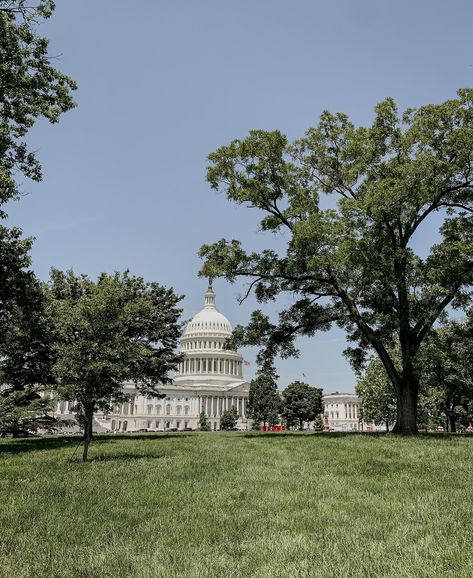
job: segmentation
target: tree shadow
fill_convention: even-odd
[[[155,453],[143,454],[123,452],[115,454],[109,454],[93,455],[89,457],[87,463],[116,462],[132,462],[136,461],[149,459],[150,460],[160,459],[166,456],[164,453],[160,454]],[[79,457],[69,459],[69,463],[82,464],[82,459]]]
[[[82,442],[82,435],[71,435],[69,436],[37,436],[22,438],[6,438],[0,441],[0,456],[3,454],[19,454],[34,451],[34,452],[70,448],[77,448]],[[135,434],[130,432],[129,434],[101,434],[95,435],[92,441],[91,447],[118,442],[119,441],[152,440],[188,437],[188,433]]]

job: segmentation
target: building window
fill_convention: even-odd
[[[188,428],[188,423],[186,420],[184,423],[184,428]]]
[[[180,415],[181,413],[181,406],[177,406],[177,415]]]
[[[180,423],[182,422],[178,421],[176,422],[176,426],[179,430],[180,427]]]
[[[189,413],[189,406],[185,406],[185,415],[188,415]]]
[[[160,428],[160,420],[156,420],[155,424],[155,428],[158,429]]]
[[[147,413],[150,414],[152,413],[152,405],[148,405],[147,408]]]
[[[147,422],[147,427],[149,430],[152,426],[152,423],[149,419]]]
[[[162,407],[161,405],[157,405],[156,408],[156,414],[160,415],[161,413]]]
[[[172,406],[168,405],[166,407],[166,414],[169,415],[170,415],[171,411],[171,407]]]

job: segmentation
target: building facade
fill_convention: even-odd
[[[232,334],[232,328],[228,319],[217,310],[215,293],[210,283],[204,301],[204,308],[192,318],[184,330],[180,343],[181,351],[184,355],[172,384],[162,384],[158,389],[165,398],[149,398],[140,394],[132,383],[125,383],[124,388],[131,398],[129,402],[115,405],[109,414],[97,413],[95,417],[94,430],[99,431],[168,431],[174,429],[197,429],[200,412],[205,412],[213,431],[220,428],[220,418],[225,410],[235,408],[239,416],[237,429],[248,429],[247,406],[249,387],[243,376],[243,358],[238,352],[225,349],[225,343]],[[60,401],[57,406],[55,416],[69,419],[73,413],[73,402]]]
[[[331,431],[359,431],[366,430],[366,425],[360,422],[359,413],[359,399],[356,394],[335,392],[324,396],[324,414],[325,422]]]

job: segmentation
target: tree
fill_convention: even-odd
[[[377,425],[384,424],[387,432],[389,429],[390,425],[394,424],[396,419],[396,401],[394,391],[390,382],[387,374],[379,358],[374,358],[369,364],[361,379],[359,379],[356,385],[356,392],[360,399],[359,410],[360,418],[367,422],[372,422]]]
[[[259,423],[263,423],[263,427],[267,425],[271,426],[278,423],[281,404],[276,382],[273,373],[259,373],[250,383],[248,402],[248,416]]]
[[[145,283],[142,278],[132,276],[128,273],[110,275],[102,273],[95,283],[86,276],[77,276],[71,271],[65,273],[53,269],[49,284],[58,337],[56,350],[57,360],[54,366],[55,375],[58,381],[58,392],[63,399],[76,402],[84,427],[84,444],[83,461],[87,460],[88,449],[92,438],[93,414],[97,410],[109,411],[112,403],[119,403],[127,400],[123,387],[124,382],[133,381],[139,392],[144,395],[159,397],[158,385],[171,382],[169,374],[182,358],[176,352],[180,331],[178,320],[181,310],[176,307],[182,298],[175,295],[172,289],[168,289],[156,283]]]
[[[302,431],[304,422],[310,422],[323,412],[323,398],[322,389],[312,387],[305,383],[299,381],[295,381],[288,385],[286,389],[282,392],[282,408],[281,413],[288,423],[292,425],[296,423]]]
[[[229,431],[235,429],[239,416],[237,411],[233,406],[232,408],[223,412],[220,421],[220,430]]]
[[[73,81],[51,66],[52,60],[48,53],[48,40],[37,34],[39,22],[51,16],[54,6],[52,0],[40,0],[30,3],[23,0],[0,0],[0,205],[20,195],[20,189],[16,179],[20,174],[38,182],[42,179],[41,167],[33,151],[29,150],[23,139],[38,119],[44,118],[53,123],[57,122],[61,114],[75,106],[70,93],[77,87]],[[41,397],[41,386],[51,369],[50,344],[47,340],[49,328],[41,321],[44,302],[33,274],[29,269],[30,263],[29,251],[33,240],[21,238],[22,230],[1,225],[0,233],[0,360],[2,431],[20,435],[54,423],[44,415],[51,402]],[[6,212],[0,209],[0,218],[6,218]]]
[[[76,83],[53,67],[51,57],[48,53],[48,40],[37,33],[39,23],[50,17],[55,7],[53,0],[38,0],[34,3],[23,0],[0,0],[0,52],[1,56],[0,69],[0,204],[19,196],[19,191],[15,176],[18,172],[35,181],[40,181],[42,177],[41,167],[34,152],[29,150],[23,139],[38,119],[44,118],[53,124],[57,122],[61,114],[75,106],[71,93],[76,87]]]
[[[422,381],[429,386],[435,401],[435,406],[439,415],[444,416],[448,422],[447,429],[456,433],[458,421],[463,421],[462,426],[467,426],[471,415],[471,407],[473,400],[473,367],[471,363],[471,350],[473,346],[473,335],[469,321],[463,323],[450,321],[433,332],[426,341],[422,352],[421,363]]]
[[[40,395],[42,392],[41,388],[32,386],[22,390],[6,389],[0,389],[0,436],[10,434],[15,438],[21,436],[30,435],[36,432],[40,429],[52,432],[57,430],[63,425],[57,420],[49,415],[53,408],[53,402],[51,398],[44,397]]]
[[[207,432],[207,431],[211,431],[211,427],[210,422],[207,417],[204,411],[202,411],[199,416],[199,430]]]
[[[293,303],[281,311],[276,324],[260,311],[255,311],[246,329],[239,328],[235,335],[241,345],[258,345],[264,355],[296,356],[295,337],[327,330],[335,323],[346,330],[351,346],[345,351],[356,370],[363,367],[369,354],[376,352],[387,372],[397,400],[396,433],[415,433],[419,377],[416,370],[420,347],[447,306],[465,307],[473,279],[473,89],[460,89],[456,98],[437,105],[426,105],[400,115],[391,97],[378,104],[372,126],[356,128],[344,114],[323,113],[317,126],[309,129],[304,137],[291,144],[279,131],[252,130],[247,138],[234,141],[210,154],[207,177],[213,189],[225,191],[228,200],[262,210],[261,230],[275,232],[284,230],[288,241],[286,251],[270,249],[248,254],[236,239],[203,246],[200,252],[205,261],[201,274],[214,277],[222,276],[231,282],[240,277],[251,279],[247,294],[254,290],[259,303],[273,300],[284,293]],[[415,253],[415,240],[432,218],[441,219],[440,236],[426,257]],[[395,335],[400,347],[401,363],[397,368],[389,351]]]
[[[30,262],[29,251],[32,241],[22,239],[20,230],[0,226],[0,261],[3,265],[0,272],[0,423],[0,429],[3,434],[10,433],[15,437],[36,431],[47,426],[48,430],[57,426],[57,421],[47,416],[52,402],[44,397],[44,386],[50,388],[54,382],[52,367],[55,359],[53,350],[54,336],[51,321],[46,312],[47,306],[47,297],[40,283],[28,268]]]

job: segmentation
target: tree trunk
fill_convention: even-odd
[[[456,433],[456,421],[455,417],[453,413],[452,413],[447,417],[449,418],[450,426],[450,432],[452,433]]]
[[[410,435],[409,434],[418,434],[417,425],[417,408],[418,386],[414,379],[408,381],[404,380],[400,383],[397,393],[397,416],[396,423],[392,431],[393,433]]]
[[[83,438],[84,442],[83,455],[82,461],[87,462],[89,446],[91,442],[93,434],[92,432],[93,420],[94,406],[88,406],[84,408],[84,434]]]
[[[389,422],[387,421],[385,422],[386,432],[389,433]]]
[[[300,431],[303,431],[303,419],[301,418],[299,419],[300,425]]]

